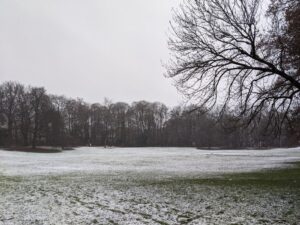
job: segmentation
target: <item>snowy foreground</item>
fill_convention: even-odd
[[[199,150],[191,148],[79,148],[75,150],[49,154],[0,151],[0,225],[5,224],[114,224],[240,224],[300,224],[300,197],[297,189],[268,188],[253,186],[210,185],[209,183],[192,182],[196,179],[214,179],[230,173],[250,172],[266,169],[290,166],[289,162],[295,162],[300,161],[300,148],[288,149],[258,150],[233,150],[219,151]]]

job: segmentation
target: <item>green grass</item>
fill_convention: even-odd
[[[244,185],[265,186],[288,187],[286,186],[295,187],[300,187],[300,162],[297,163],[293,163],[290,167],[273,169],[263,170],[257,172],[241,173],[226,175],[223,178],[219,179],[212,180],[212,184],[231,185]]]
[[[0,185],[1,183],[10,182],[21,182],[22,180],[22,178],[18,176],[5,176],[0,174]]]
[[[300,162],[296,163],[293,163],[289,166],[291,167],[268,170],[264,170],[256,172],[232,174],[224,176],[224,179],[221,179],[221,185],[229,185],[233,184],[238,185],[249,185],[264,186],[268,186],[287,187],[287,186],[300,188]],[[218,179],[214,182],[218,183]]]
[[[143,186],[152,185],[187,185],[185,184],[194,185],[202,185],[225,186],[244,186],[269,187],[281,187],[285,188],[287,187],[300,188],[300,162],[295,163],[291,163],[285,168],[281,168],[261,170],[256,172],[233,173],[227,174],[223,174],[222,176],[214,177],[203,178],[191,177],[184,178],[180,177],[176,177],[165,180],[147,179],[142,179],[136,182],[131,183],[134,185],[138,184]],[[6,182],[20,182],[24,179],[18,176],[5,176],[0,174],[0,184]],[[65,182],[67,178],[72,178],[72,176],[51,176],[47,179],[58,182]],[[128,185],[127,181],[124,185]]]
[[[169,180],[155,181],[142,181],[143,185],[175,185],[179,184],[200,185],[226,186],[245,186],[268,187],[281,187],[285,188],[287,187],[300,188],[300,162],[295,163],[291,163],[290,167],[262,170],[255,172],[233,173],[229,174],[225,174],[222,176],[206,178],[173,178]]]

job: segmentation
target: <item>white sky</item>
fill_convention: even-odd
[[[49,93],[63,95],[74,98],[80,97],[89,102],[103,102],[104,96],[115,101],[124,101],[130,103],[137,100],[160,101],[170,106],[176,105],[183,100],[177,92],[171,81],[163,76],[165,70],[161,65],[168,60],[167,37],[172,8],[178,6],[180,0],[62,0],[0,0],[0,82],[11,80],[34,86],[44,86]]]

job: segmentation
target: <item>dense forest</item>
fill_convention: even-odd
[[[291,112],[289,118],[277,129],[278,124],[274,123],[267,110],[261,112],[260,118],[256,118],[246,125],[242,121],[248,121],[249,118],[235,119],[235,113],[229,110],[220,117],[216,113],[210,112],[192,105],[169,108],[162,103],[156,102],[139,101],[129,104],[122,102],[113,103],[105,99],[103,104],[98,103],[90,104],[80,99],[74,99],[48,94],[43,87],[28,87],[15,82],[5,82],[0,85],[0,146],[7,146],[53,146],[65,147],[70,146],[142,146],[192,146],[201,148],[234,148],[288,146],[297,146],[300,135],[300,121],[299,112]]]

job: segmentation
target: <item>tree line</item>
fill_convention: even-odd
[[[299,114],[300,108],[292,114],[293,116],[281,126],[280,134],[272,132],[272,119],[270,122],[268,110],[263,111],[259,119],[257,118],[248,126],[240,126],[242,119],[236,120],[234,113],[229,111],[220,118],[216,113],[212,112],[207,113],[205,109],[191,105],[187,106],[183,105],[169,108],[162,103],[157,102],[137,101],[130,104],[119,102],[114,103],[106,99],[102,104],[98,103],[90,104],[81,99],[75,99],[50,94],[42,87],[35,87],[25,86],[16,82],[5,82],[0,85],[0,146],[30,146],[34,148],[38,146],[58,146],[62,147],[77,146],[121,146],[125,147],[152,146],[168,146],[210,148],[214,147],[225,148],[292,146],[298,145],[300,134],[300,118]],[[247,121],[246,115],[242,120]]]

